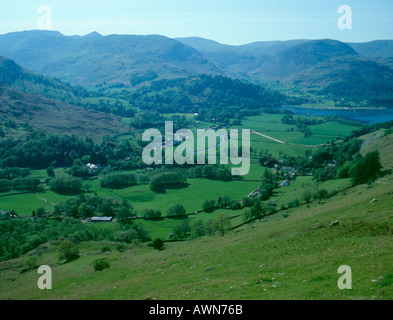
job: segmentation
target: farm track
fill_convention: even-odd
[[[324,144],[318,145],[309,145],[297,144],[285,142],[274,138],[263,134],[258,132],[254,130],[252,130],[252,133],[256,134],[263,137],[278,143],[287,145],[296,146],[306,147],[313,148],[317,148],[323,146],[324,146]]]

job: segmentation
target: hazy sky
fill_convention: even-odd
[[[104,35],[113,34],[158,34],[173,37],[198,36],[229,44],[243,44],[256,41],[330,38],[350,42],[359,42],[380,39],[393,39],[393,0],[387,0],[210,0],[62,0],[26,0],[8,1],[2,0],[0,15],[0,34],[16,31],[39,29],[39,20],[42,15],[38,11],[39,6],[48,5],[52,12],[52,29],[67,35],[83,35],[96,31]],[[337,23],[340,16],[337,9],[342,5],[349,5],[352,10],[352,29],[341,30]]]

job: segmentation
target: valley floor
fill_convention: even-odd
[[[364,185],[339,193],[322,204],[312,203],[309,207],[305,206],[289,210],[286,218],[281,214],[242,227],[222,237],[208,237],[180,243],[166,243],[164,251],[158,251],[146,246],[130,246],[124,253],[117,252],[113,243],[84,243],[80,245],[80,259],[62,265],[57,261],[56,243],[45,244],[21,258],[0,263],[0,299],[196,299],[323,299],[393,299],[393,244],[392,240],[393,230],[393,184],[379,183],[393,180],[393,176],[388,176],[383,180],[377,181],[370,186]],[[53,276],[53,289],[41,291],[37,286],[38,275],[36,270],[20,273],[24,260],[32,255],[39,256],[39,264],[51,265]],[[337,285],[339,277],[338,268],[345,264],[352,268],[352,290],[340,290]],[[109,258],[111,267],[101,272],[94,271],[92,264],[100,258]],[[109,246],[113,251],[102,253],[102,246]],[[330,227],[331,222],[339,220],[338,226]]]

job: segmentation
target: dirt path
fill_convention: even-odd
[[[260,133],[253,130],[252,129],[252,133],[253,133],[271,140],[281,144],[291,145],[294,146],[299,146],[313,148],[317,148],[323,146],[324,146],[324,144],[318,145],[306,145],[300,144],[288,143],[271,137]]]
[[[48,200],[44,198],[43,198],[38,194],[36,194],[37,198],[48,203]],[[57,204],[50,202],[49,203],[54,206]]]
[[[272,140],[281,144],[287,144],[287,143],[271,137],[260,133],[253,130],[252,133],[259,135],[268,139]]]

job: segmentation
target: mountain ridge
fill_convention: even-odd
[[[318,86],[322,88],[346,79],[347,75],[354,74],[362,81],[377,83],[381,78],[387,80],[387,86],[393,85],[390,74],[392,69],[393,40],[378,41],[356,44],[329,39],[276,41],[258,42],[237,46],[233,46],[198,37],[178,38],[173,39],[158,35],[113,35],[103,36],[95,32],[82,36],[67,36],[55,31],[27,31],[0,35],[0,54],[15,61],[24,67],[34,72],[58,78],[66,82],[91,88],[97,86],[114,84],[129,87],[139,86],[156,80],[181,78],[203,74],[225,76],[262,84],[267,81],[279,81],[313,87]],[[372,63],[376,63],[375,68],[379,70],[375,75],[367,71]]]
[[[177,41],[163,36],[153,35],[142,36],[138,35],[113,35],[105,36],[89,35],[82,37],[65,36],[57,32],[51,32],[25,31],[27,32],[12,33],[0,36],[0,54],[12,60],[26,68],[40,74],[53,76],[74,84],[90,86],[105,82],[110,83],[122,83],[130,86],[130,80],[147,70],[153,70],[159,77],[168,78],[203,73],[209,69],[211,73],[220,74],[221,72],[214,64],[205,59],[203,55],[196,50]]]

